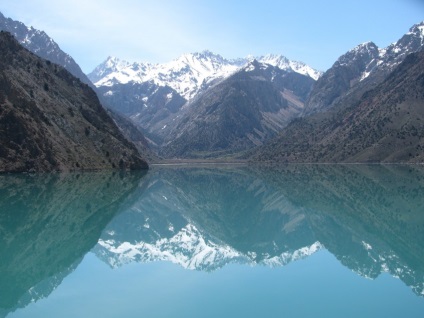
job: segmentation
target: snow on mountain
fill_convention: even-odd
[[[130,82],[141,83],[151,81],[160,86],[168,86],[174,89],[187,100],[191,99],[201,88],[209,82],[215,79],[228,76],[242,66],[235,61],[226,60],[219,55],[207,51],[199,53],[186,54],[170,62],[162,64],[138,63],[131,63],[114,58],[109,58],[88,75],[97,87],[104,86],[112,86],[117,83],[125,84]]]
[[[417,52],[422,50],[424,46],[424,21],[411,27],[408,32],[401,39],[385,48],[379,49],[374,43],[370,42],[364,43],[351,50],[347,55],[351,54],[356,56],[365,54],[368,55],[368,61],[365,70],[362,74],[360,80],[361,81],[368,77],[373,72],[376,70],[382,70],[389,72],[402,62],[406,56],[412,53]]]
[[[270,54],[256,58],[259,62],[269,64],[277,67],[283,70],[292,71],[296,72],[300,74],[308,76],[317,81],[322,74],[322,72],[316,70],[302,62],[294,61],[290,60],[283,56],[279,55]]]
[[[387,48],[380,50],[380,58],[384,64],[385,63],[392,69],[402,62],[404,58],[408,55],[412,53],[417,52],[422,50],[424,46],[424,21],[420,23],[412,26],[409,30],[403,37],[396,42],[388,46]]]
[[[187,100],[191,99],[201,90],[207,87],[213,82],[218,79],[227,77],[238,70],[251,60],[249,58],[228,60],[217,54],[207,51],[206,52],[185,54],[170,62],[162,64],[138,63],[131,63],[111,57],[94,69],[88,76],[97,87],[104,86],[112,86],[118,83],[125,84],[131,82],[140,83],[151,81],[160,86],[168,86],[174,89]],[[316,80],[322,74],[301,62],[291,61],[284,57],[279,55],[267,55],[256,59],[260,62],[265,63],[302,74],[307,75]]]
[[[103,78],[104,78],[113,73],[119,73],[121,69],[122,70],[128,67],[130,67],[130,63],[125,61],[123,61],[115,57],[111,56],[109,56],[103,63],[98,66],[91,72],[90,76],[90,80],[94,83],[99,81]]]
[[[242,253],[227,245],[214,242],[206,237],[192,224],[188,224],[171,238],[160,238],[155,243],[139,242],[134,243],[128,242],[117,242],[111,239],[105,241],[100,239],[96,248],[94,249],[96,254],[113,268],[119,267],[125,264],[133,262],[169,261],[179,265],[186,269],[212,271],[222,267],[227,264],[237,262],[237,263],[254,265],[261,264],[273,267],[282,266],[294,261],[306,258],[324,247],[318,242],[295,251],[288,251],[279,256],[264,255],[263,261],[256,262],[257,255],[254,252]]]

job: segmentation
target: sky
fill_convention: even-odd
[[[6,16],[45,32],[57,42],[63,51],[71,55],[86,74],[111,55],[129,61],[160,63],[171,61],[183,54],[208,50],[230,59],[251,55],[258,56],[270,53],[283,55],[292,60],[301,61],[321,71],[329,69],[339,56],[361,43],[372,41],[382,48],[398,40],[411,26],[424,20],[424,0],[258,0],[232,1],[228,0],[64,0],[0,0],[0,11]]]

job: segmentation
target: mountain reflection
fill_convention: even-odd
[[[232,168],[159,168],[151,170],[145,180],[145,190],[132,207],[114,218],[102,233],[99,243],[93,250],[100,258],[114,268],[133,261],[142,262],[165,260],[179,264],[185,268],[211,271],[233,262],[274,266],[280,266],[309,255],[322,248],[328,249],[344,265],[363,276],[375,279],[383,271],[400,278],[418,294],[423,295],[424,274],[424,168],[416,166],[326,166],[291,165],[278,169]]]
[[[227,167],[201,168],[179,167],[153,168],[145,175],[138,173],[85,173],[30,175],[0,175],[0,309],[0,317],[15,308],[49,295],[79,264],[87,252],[91,250],[102,260],[114,268],[132,262],[170,261],[189,269],[213,271],[231,263],[272,266],[281,266],[310,255],[321,249],[327,249],[345,266],[365,277],[374,278],[384,271],[398,277],[417,294],[422,296],[424,288],[424,166],[394,166],[290,165],[279,169],[243,167]]]
[[[126,203],[131,205],[131,195],[137,187],[142,175],[138,174],[121,175],[117,173],[72,173],[68,174],[16,175],[0,175],[0,306],[4,312],[0,308],[0,316],[15,307],[22,307],[30,302],[46,296],[71,272],[75,269],[84,256],[97,242],[103,229],[121,209],[127,209]]]

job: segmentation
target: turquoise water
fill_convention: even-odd
[[[424,168],[417,166],[330,166],[291,165],[277,169],[227,166],[179,167],[154,167],[147,173],[82,173],[35,175],[0,175],[0,316],[19,317],[424,317]]]

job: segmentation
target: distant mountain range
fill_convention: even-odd
[[[291,121],[335,108],[346,109],[363,100],[363,95],[383,82],[409,54],[421,51],[424,44],[424,23],[414,25],[400,40],[381,50],[372,42],[363,43],[343,55],[323,74],[302,63],[290,61],[282,56],[270,55],[251,60],[247,59],[227,60],[208,51],[185,55],[169,63],[154,65],[143,63],[129,63],[111,57],[88,75],[95,83],[105,105],[127,117],[139,127],[159,154],[166,158],[186,158],[249,157],[251,149],[264,145],[287,126]],[[359,140],[342,143],[348,153],[343,155],[326,156],[320,152],[299,160],[308,162],[345,161],[382,161],[382,156],[366,158],[349,156],[348,152],[354,153],[353,147],[362,148],[369,147]],[[308,148],[312,141],[306,143],[302,138],[317,138],[328,133],[325,122],[320,122],[316,131],[299,131],[299,138],[294,135],[275,142],[266,149],[280,149],[277,144],[293,144]],[[239,75],[255,67],[268,70],[268,74],[256,74],[249,77]],[[254,155],[254,160],[281,160],[280,155]],[[409,161],[410,148],[406,156],[400,155],[387,160]],[[368,144],[378,140],[379,136],[370,136]],[[288,80],[281,86],[281,77],[283,72]],[[288,161],[296,161],[299,156],[295,156]],[[333,113],[324,116],[340,116]],[[415,160],[422,160],[414,154]],[[402,146],[397,142],[395,147]]]
[[[88,76],[91,81],[98,87],[106,86],[110,87],[116,84],[140,83],[151,82],[159,86],[168,86],[173,89],[182,97],[188,101],[207,88],[218,79],[226,78],[248,63],[254,60],[274,66],[278,67],[283,70],[296,72],[300,74],[309,76],[315,80],[319,78],[320,72],[301,62],[291,61],[280,55],[269,55],[258,57],[243,58],[228,60],[217,54],[207,51],[199,53],[186,54],[168,63],[158,64],[142,63],[122,61],[115,57],[110,57],[105,61],[94,69]]]
[[[269,55],[255,58],[244,58],[229,60],[211,52],[205,51],[201,53],[186,54],[171,62],[163,64],[131,63],[114,58],[109,58],[88,75],[95,84],[103,103],[109,108],[129,118],[142,130],[153,147],[158,148],[158,152],[165,157],[181,156],[190,157],[212,157],[245,150],[260,144],[274,135],[292,119],[301,113],[304,103],[313,83],[322,73],[300,62],[291,61],[281,55]],[[240,109],[247,100],[252,101],[251,105],[246,107],[246,112],[255,117],[239,122],[240,112],[227,119],[225,114],[214,114],[210,107],[215,103],[223,104],[217,111],[231,107]],[[228,90],[227,84],[244,86],[247,79],[252,82],[236,94],[246,95],[240,99],[233,94],[232,97],[220,94],[212,101],[210,97],[216,94],[216,90]],[[260,69],[267,69],[267,75],[259,74],[248,77],[239,75],[255,65]],[[207,135],[182,123],[190,121],[189,117],[196,117],[202,131],[208,131]],[[276,98],[263,98],[271,91],[261,92],[262,85],[272,88],[274,96],[281,95]],[[208,123],[212,123],[220,132],[209,132]],[[198,136],[195,142],[189,135],[193,133]],[[204,112],[204,107],[208,108],[208,116]],[[179,141],[172,141],[178,135]],[[228,103],[226,98],[232,98]],[[239,146],[234,148],[234,142]],[[285,80],[281,80],[284,73]]]

